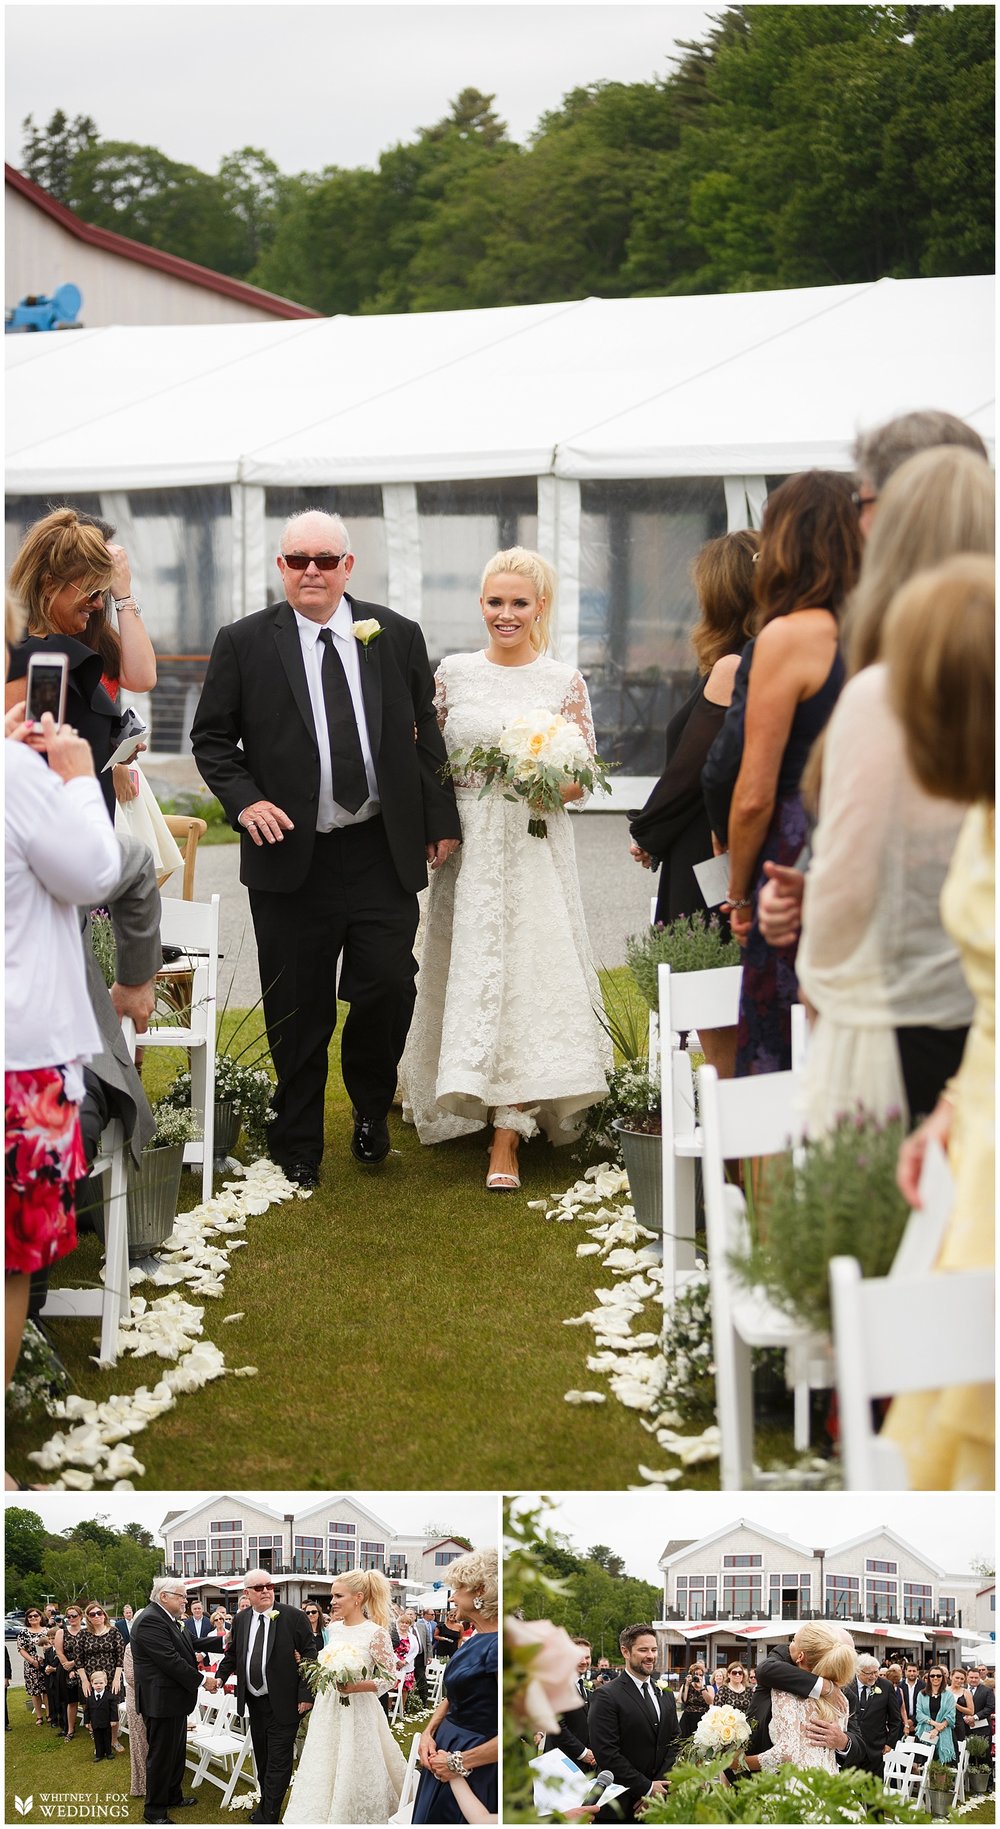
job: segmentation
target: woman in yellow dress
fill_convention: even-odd
[[[995,783],[994,760],[995,574],[993,560],[965,554],[918,576],[898,593],[887,620],[885,643],[892,705],[903,726],[910,767],[925,791],[969,804],[942,894],[942,919],[959,949],[963,970],[975,999],[975,1011],[960,1067],[930,1117],[903,1144],[897,1169],[900,1189],[917,1206],[919,1177],[928,1140],[934,1138],[946,1149],[955,1184],[954,1201],[936,1266],[939,1271],[994,1267],[995,897]],[[992,1490],[994,1485],[994,1386],[965,1386],[895,1398],[884,1429],[904,1453],[912,1489]]]

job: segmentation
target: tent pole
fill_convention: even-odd
[[[387,598],[389,605],[418,623],[422,624],[422,572],[421,545],[416,486],[412,483],[394,483],[382,485],[383,512],[385,523],[388,570]]]

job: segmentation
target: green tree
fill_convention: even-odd
[[[72,122],[61,109],[56,109],[44,128],[37,127],[30,113],[22,123],[23,143],[20,167],[28,177],[45,189],[60,202],[72,207],[74,165],[78,154],[98,141],[97,124],[87,115],[78,115]]]
[[[249,145],[224,157],[219,166],[219,176],[225,208],[242,232],[242,242],[237,258],[239,277],[248,274],[272,244],[277,226],[277,215],[281,190],[281,177],[278,166],[263,150]]]
[[[29,1576],[40,1572],[47,1533],[43,1520],[35,1511],[19,1506],[10,1506],[4,1513],[5,1560],[8,1573],[8,1588],[12,1570],[16,1577]]]
[[[153,1536],[145,1527],[135,1522],[130,1522],[123,1527],[123,1535],[143,1548],[155,1550],[156,1546]]]
[[[84,220],[225,273],[240,263],[244,226],[230,208],[224,181],[172,160],[152,146],[102,140],[81,150],[74,161],[71,206]]]

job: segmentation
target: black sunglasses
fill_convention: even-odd
[[[335,570],[349,554],[343,553],[338,555],[324,554],[318,555],[290,554],[282,555],[287,566],[296,572],[304,572],[312,562],[319,570],[325,572]]]

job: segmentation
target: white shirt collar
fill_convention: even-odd
[[[345,594],[328,622],[324,624],[318,623],[302,615],[293,608],[293,614],[299,627],[300,637],[304,634],[312,646],[316,645],[323,628],[330,628],[335,635],[345,640],[351,638],[354,620],[352,607]]]

